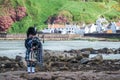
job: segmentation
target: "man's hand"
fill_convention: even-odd
[[[36,49],[35,48],[34,45],[31,49],[32,50]]]

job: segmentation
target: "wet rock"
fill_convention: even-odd
[[[116,54],[120,54],[120,48],[119,48],[115,50],[114,53]]]
[[[107,54],[113,54],[115,52],[111,49],[108,49],[107,52]]]
[[[1,63],[3,64],[0,64],[0,67],[3,68],[5,67],[5,64]]]
[[[90,50],[90,54],[96,54],[100,53],[96,50],[92,50],[91,52]]]
[[[104,48],[102,49],[98,49],[98,52],[104,54],[109,54],[114,53],[112,49]]]
[[[83,76],[82,75],[81,80],[87,80],[89,79],[85,76]]]
[[[61,61],[65,61],[65,58],[63,56],[59,56],[59,60]]]
[[[104,48],[102,49],[103,53],[107,53],[108,49],[109,48]]]
[[[65,66],[58,68],[61,70],[59,71],[64,70],[69,70],[69,68],[68,67],[64,65]]]
[[[74,58],[72,58],[72,60],[71,58],[69,62],[72,63],[78,63],[78,61]]]
[[[25,66],[23,62],[19,62],[18,64],[20,68],[25,68]]]
[[[98,62],[102,62],[103,61],[103,57],[102,54],[97,54],[96,56],[91,58],[91,60],[98,61]]]
[[[76,60],[81,60],[83,57],[84,56],[80,53],[79,53],[77,54],[76,55]]]
[[[120,65],[120,60],[119,62],[115,62],[114,64],[116,65]]]
[[[50,61],[58,61],[59,60],[58,57],[55,56],[51,56],[50,59]]]
[[[5,63],[5,68],[18,68],[19,67],[17,63],[15,62],[11,62],[9,63]]]
[[[93,61],[93,63],[98,64],[102,62],[103,61],[103,57],[102,54],[97,54],[95,57],[91,58],[91,61]]]
[[[85,48],[80,50],[83,52],[86,51],[91,51],[95,49],[92,48]]]
[[[84,58],[89,58],[90,52],[91,51],[85,51],[81,53]]]
[[[15,59],[15,61],[20,62],[22,61],[22,57],[17,55]]]
[[[86,64],[90,61],[89,60],[88,58],[84,58],[80,60],[80,63],[82,64]]]
[[[4,56],[0,58],[1,61],[10,60],[8,57]]]
[[[65,80],[65,77],[58,77],[54,80]]]
[[[51,55],[49,55],[51,54],[46,51],[44,54],[44,59],[45,61],[49,60]]]
[[[62,71],[60,70],[65,71],[80,71],[89,70],[102,71],[109,70],[113,71],[116,70],[120,70],[119,66],[120,64],[120,60],[103,60],[103,58],[101,54],[99,54],[96,56],[90,59],[89,59],[85,57],[88,57],[88,53],[87,55],[86,53],[90,52],[84,51],[84,58],[82,54],[81,53],[83,52],[77,53],[70,53],[64,52],[64,53],[61,51],[49,51],[52,53],[50,53],[46,51],[44,54],[44,68],[43,70],[39,67],[41,66],[36,67],[36,71],[38,72],[41,71]],[[23,62],[19,56],[15,59],[10,59],[6,57],[0,57],[0,72],[19,70],[26,70],[26,68]]]
[[[90,68],[90,65],[86,65],[87,68]]]
[[[23,78],[28,79],[29,76],[27,75],[29,74],[23,73],[20,75],[20,78]]]
[[[43,78],[35,77],[31,79],[28,80],[45,80]]]
[[[81,53],[81,51],[79,50],[71,50],[71,53]]]

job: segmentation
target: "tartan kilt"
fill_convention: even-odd
[[[29,61],[32,62],[30,61],[35,62],[40,62],[42,65],[43,61],[43,57],[42,52],[43,54],[42,48],[41,48],[34,50],[29,50],[29,48],[26,52],[25,60],[28,61]]]

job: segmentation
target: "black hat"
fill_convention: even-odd
[[[31,34],[32,35],[36,35],[37,33],[36,29],[33,27],[29,27],[27,31],[27,37]]]

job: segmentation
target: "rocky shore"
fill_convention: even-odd
[[[15,59],[11,59],[7,57],[0,57],[0,80],[119,80],[120,78],[120,59],[110,60],[104,60],[102,55],[101,54],[101,53],[105,53],[109,51],[109,49],[105,49],[100,50],[105,52],[101,52],[98,50],[96,51],[100,52],[95,57],[89,58],[89,56],[91,53],[91,52],[95,51],[94,49],[90,48],[86,49],[77,50],[63,51],[58,51],[44,50],[44,63],[42,67],[38,64],[36,67],[36,73],[32,74],[28,74],[26,71],[26,64],[23,57],[17,55]],[[118,51],[120,50],[118,49],[117,49]],[[118,54],[117,52],[116,54]]]

